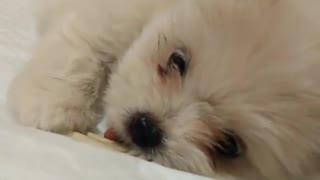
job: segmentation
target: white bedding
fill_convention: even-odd
[[[90,179],[131,180],[135,179],[148,180],[168,180],[172,179],[195,180],[203,180],[208,179],[177,171],[168,169],[158,165],[147,162],[124,155],[87,145],[75,142],[63,136],[21,127],[14,123],[6,111],[5,100],[5,96],[9,82],[25,61],[29,60],[31,48],[35,38],[32,22],[28,9],[26,7],[28,0],[0,0],[0,180],[56,180],[60,179],[73,180]]]

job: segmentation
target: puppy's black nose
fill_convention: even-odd
[[[133,142],[134,143],[138,146],[144,149],[154,148],[155,147],[160,145],[162,141],[162,132],[157,123],[155,119],[151,114],[147,113],[135,113],[129,120],[128,132]]]

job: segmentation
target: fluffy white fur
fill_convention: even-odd
[[[111,125],[129,146],[134,154],[169,167],[213,177],[233,177],[246,180],[261,180],[265,179],[282,180],[311,179],[320,173],[320,0],[160,0],[42,0],[35,3],[39,22],[38,29],[41,35],[31,60],[13,82],[9,94],[9,101],[18,121],[26,125],[53,132],[64,133],[75,130],[84,132],[95,128],[98,119],[105,115]],[[166,135],[165,145],[162,149],[149,154],[134,146],[127,136],[126,122],[131,112],[146,111],[156,114]],[[245,148],[244,155],[236,159],[223,159],[215,151],[208,153],[219,137],[226,129],[234,131],[241,139]],[[163,75],[159,71],[159,66],[166,67],[169,55],[176,49],[183,47],[187,51],[191,58],[186,75],[182,78],[174,68]]]

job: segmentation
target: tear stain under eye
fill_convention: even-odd
[[[167,72],[159,63],[158,68],[158,72],[162,79],[163,78],[164,78],[167,73]]]

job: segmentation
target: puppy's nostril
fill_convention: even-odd
[[[162,132],[155,120],[153,116],[148,113],[138,113],[134,115],[128,120],[130,120],[129,124],[128,129],[129,134],[133,142],[134,143],[138,146],[145,149],[152,148],[153,148],[161,144],[162,138]]]

